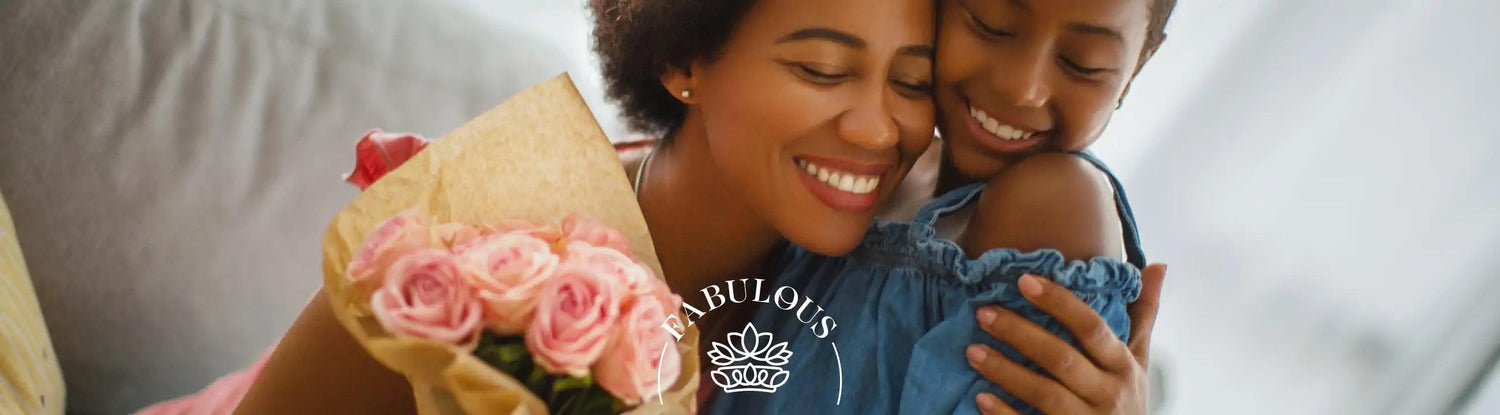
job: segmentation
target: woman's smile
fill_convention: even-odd
[[[808,155],[801,155],[793,159],[800,171],[799,176],[804,184],[813,195],[825,204],[835,209],[852,212],[866,212],[873,208],[879,199],[879,191],[883,176],[894,167],[889,163],[870,163],[827,157]]]

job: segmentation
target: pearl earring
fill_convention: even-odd
[[[680,92],[680,97],[684,99],[688,99],[691,98],[692,94],[691,90],[685,89]]]

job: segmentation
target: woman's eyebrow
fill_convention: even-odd
[[[866,47],[866,42],[862,39],[849,33],[833,29],[821,27],[813,27],[799,30],[782,37],[775,42],[777,44],[808,40],[826,40],[841,44],[851,48],[862,49]]]
[[[897,54],[902,55],[912,56],[930,59],[936,59],[933,45],[923,44],[905,46],[898,49]]]

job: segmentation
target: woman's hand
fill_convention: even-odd
[[[1072,332],[1083,348],[1083,353],[1038,325],[1011,311],[995,306],[981,308],[976,314],[982,328],[1036,363],[1053,377],[1034,372],[983,345],[971,345],[967,352],[970,363],[983,377],[1047,414],[1147,414],[1149,396],[1147,370],[1150,338],[1159,306],[1159,296],[1166,269],[1164,264],[1152,264],[1142,271],[1142,291],[1140,297],[1128,306],[1131,323],[1131,337],[1128,345],[1119,340],[1100,315],[1067,290],[1043,278],[1025,276],[1018,282],[1023,295],[1040,309],[1054,317]],[[988,392],[976,396],[976,404],[984,414],[1018,414],[1016,410]]]

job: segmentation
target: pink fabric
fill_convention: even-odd
[[[272,351],[268,350],[256,362],[246,369],[226,375],[195,394],[156,404],[139,411],[135,415],[228,415],[232,414],[268,361]]]

